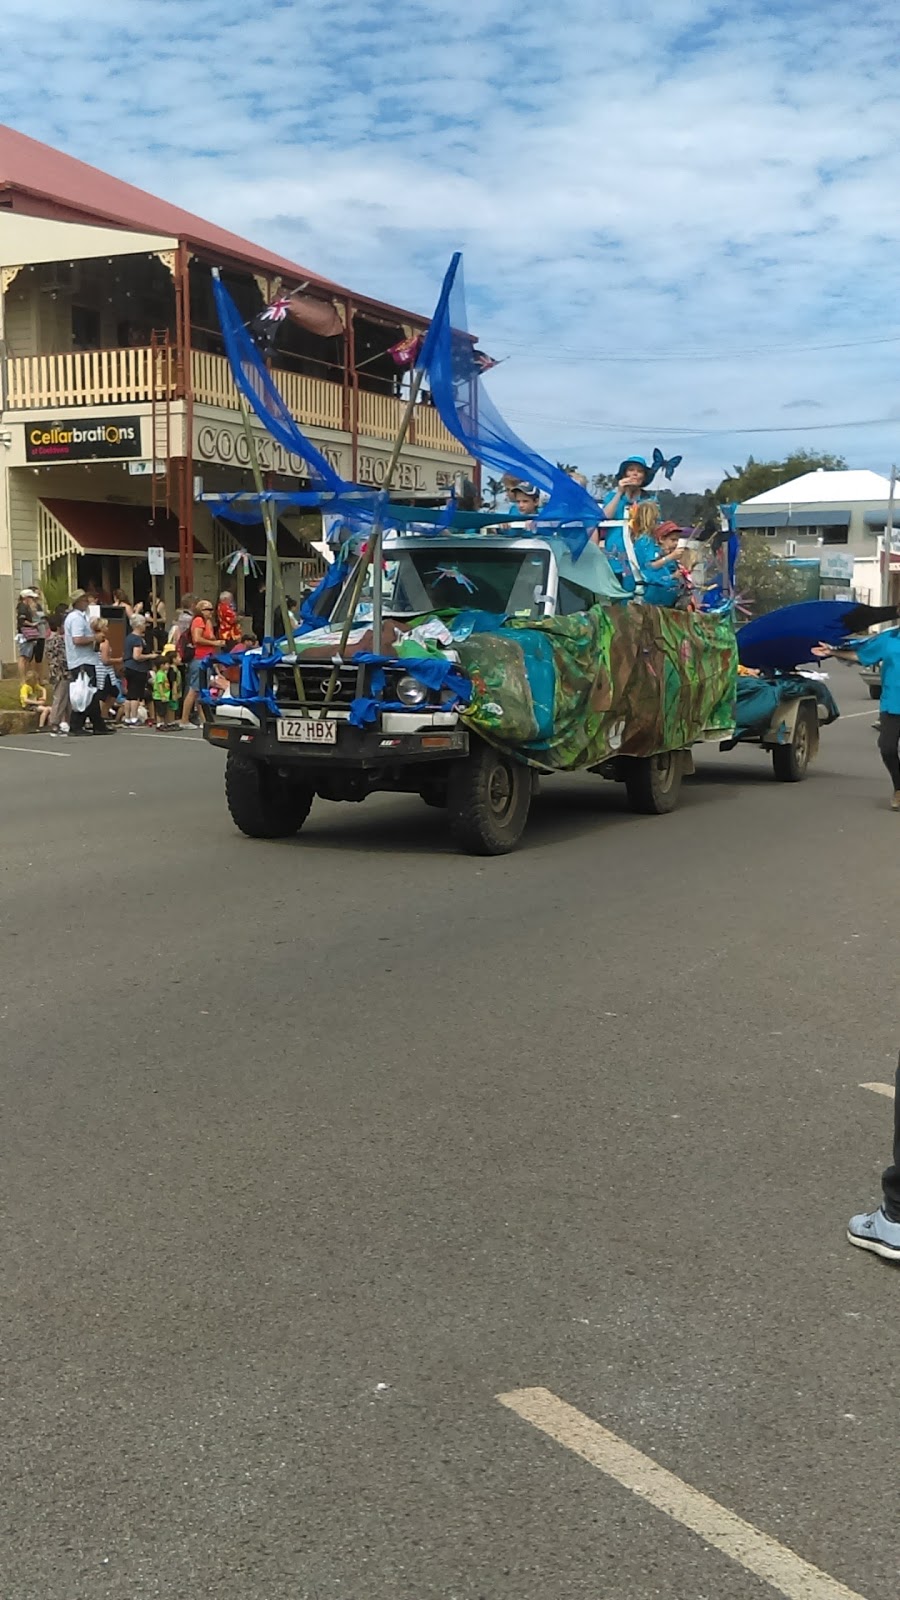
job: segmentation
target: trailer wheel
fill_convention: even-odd
[[[481,741],[472,738],[468,757],[452,766],[448,779],[447,800],[451,833],[456,843],[468,853],[482,855],[501,855],[515,848],[522,836],[529,813],[532,790],[531,770]]]
[[[288,837],[297,833],[307,819],[313,801],[313,791],[309,786],[294,784],[266,765],[234,751],[228,751],[225,767],[225,790],[227,806],[233,821],[243,833],[252,838],[270,838]]]
[[[633,811],[645,814],[667,814],[673,811],[678,803],[684,767],[682,751],[670,751],[646,758],[623,758],[624,778],[629,804]]]
[[[789,745],[773,746],[772,751],[773,774],[776,780],[782,782],[798,782],[804,778],[817,747],[818,739],[818,722],[815,710],[812,706],[804,705],[799,708],[792,741]]]

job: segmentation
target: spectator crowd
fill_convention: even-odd
[[[22,590],[17,605],[16,625],[20,707],[39,712],[39,728],[55,736],[109,735],[118,726],[147,726],[166,733],[199,724],[201,689],[205,687],[214,695],[228,693],[236,668],[218,668],[210,659],[223,652],[237,652],[257,644],[256,635],[242,631],[232,593],[223,590],[217,603],[185,594],[170,625],[163,602],[134,605],[120,589],[105,614],[80,587],[70,595],[68,604],[47,612],[37,589]],[[124,624],[124,643],[118,656],[110,639],[110,620],[117,618]]]

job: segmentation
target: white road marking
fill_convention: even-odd
[[[69,752],[40,749],[38,748],[9,746],[4,738],[0,742],[0,750],[6,750],[42,756],[46,756],[60,758],[68,758]]]
[[[698,1491],[546,1389],[530,1388],[496,1396],[500,1403],[704,1540],[790,1600],[864,1600],[863,1596],[839,1583],[775,1540]]]
[[[894,1098],[894,1089],[893,1085],[877,1082],[866,1082],[859,1085],[862,1088],[892,1099]]]
[[[864,716],[877,717],[878,713],[875,708],[854,713],[841,713],[839,720],[844,721]]]

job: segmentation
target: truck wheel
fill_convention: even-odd
[[[232,820],[243,833],[252,838],[275,838],[292,836],[298,832],[308,816],[313,801],[313,790],[307,786],[293,784],[262,763],[229,750],[225,767],[225,786],[226,800]]]
[[[811,706],[802,706],[798,712],[792,741],[790,745],[776,746],[772,749],[773,772],[776,780],[782,782],[798,782],[804,778],[815,752],[818,736],[818,723],[815,711]]]
[[[684,767],[681,751],[669,751],[647,758],[628,758],[624,760],[624,778],[629,804],[633,811],[645,814],[666,814],[672,812],[678,803]]]
[[[531,770],[479,740],[472,739],[468,758],[453,765],[448,779],[447,800],[451,832],[456,844],[469,853],[483,855],[499,855],[513,850],[522,836],[529,812],[532,792]]]

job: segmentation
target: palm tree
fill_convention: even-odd
[[[503,487],[502,480],[497,478],[488,478],[486,482],[487,491],[491,499],[491,509],[496,509],[498,499]]]

